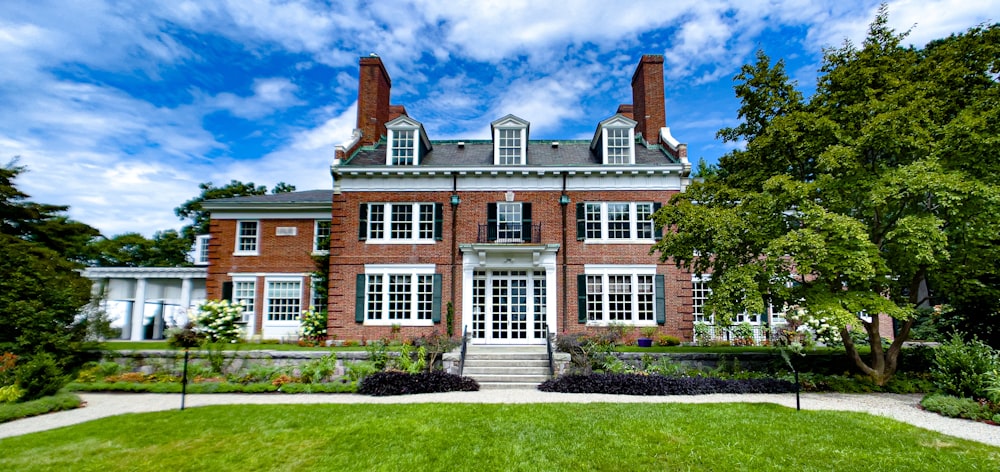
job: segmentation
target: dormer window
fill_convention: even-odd
[[[490,124],[493,131],[494,149],[494,165],[525,165],[529,122],[513,115],[508,115]]]
[[[408,165],[419,165],[421,156],[431,149],[430,143],[426,136],[420,123],[404,115],[386,123],[388,148],[387,146],[386,164],[395,166]]]
[[[636,122],[620,114],[616,115],[600,123],[591,144],[591,149],[601,155],[602,163],[608,165],[626,165],[635,163],[635,135],[634,129]]]

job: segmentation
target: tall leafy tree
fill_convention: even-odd
[[[175,267],[192,265],[187,256],[192,246],[175,230],[157,231],[151,240],[138,233],[125,233],[109,239],[99,239],[92,244],[93,256],[93,265],[103,267]]]
[[[189,244],[193,244],[197,235],[208,233],[210,216],[202,207],[205,200],[244,196],[263,195],[267,193],[267,187],[262,185],[256,185],[252,182],[244,183],[237,180],[232,180],[229,184],[219,187],[214,186],[213,182],[207,182],[199,184],[201,192],[198,196],[191,199],[176,208],[175,213],[179,218],[193,220],[190,224],[184,226],[181,230],[182,237],[187,240]],[[280,181],[272,189],[271,194],[292,192],[296,190],[295,186]]]
[[[982,27],[936,42],[922,50],[901,46],[904,36],[887,27],[887,11],[883,5],[861,48],[849,43],[826,52],[816,92],[807,103],[794,94],[780,62],[773,66],[763,53],[736,78],[742,124],[719,132],[724,140],[746,140],[746,148],[721,158],[718,170],[679,195],[656,216],[659,224],[675,229],[653,248],[692,272],[712,274],[707,307],[723,320],[742,310],[761,311],[765,304],[801,304],[811,316],[824,317],[839,324],[848,353],[860,370],[882,384],[896,371],[899,352],[913,323],[916,307],[930,303],[929,292],[966,283],[972,265],[996,267],[995,241],[1000,233],[1000,192],[992,172],[985,176],[971,170],[998,163],[996,147],[991,148],[997,105],[997,26]],[[897,337],[887,350],[882,347],[879,316],[884,313],[900,321]],[[870,359],[861,358],[847,328],[865,330],[871,350]],[[947,147],[959,147],[965,152],[959,160]],[[949,72],[934,72],[945,63]],[[987,286],[990,282],[982,278],[975,283]],[[960,98],[953,89],[961,85]]]

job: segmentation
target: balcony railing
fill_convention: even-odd
[[[495,223],[491,224],[478,224],[478,230],[477,243],[519,244],[526,243],[539,243],[541,240],[541,224],[533,224],[525,225],[521,223]]]

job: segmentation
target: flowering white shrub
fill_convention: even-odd
[[[830,324],[827,318],[810,318],[805,321],[804,326],[808,327],[813,333],[816,341],[828,346],[833,345],[841,341],[839,330],[835,325]]]
[[[326,312],[318,310],[312,308],[301,313],[300,319],[303,338],[304,337],[311,340],[317,341],[326,336],[328,318]]]
[[[199,306],[198,311],[191,316],[197,330],[205,335],[209,342],[224,342],[235,343],[242,337],[243,331],[241,324],[244,307],[239,303],[232,303],[227,300],[207,300]]]

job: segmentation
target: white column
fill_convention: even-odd
[[[191,278],[182,278],[181,295],[180,302],[180,306],[184,311],[186,315],[189,310],[191,303],[191,296],[193,284]]]
[[[131,333],[130,340],[136,341],[143,340],[144,328],[143,324],[144,320],[144,315],[146,284],[146,279],[141,277],[137,279],[136,289],[131,316]]]

